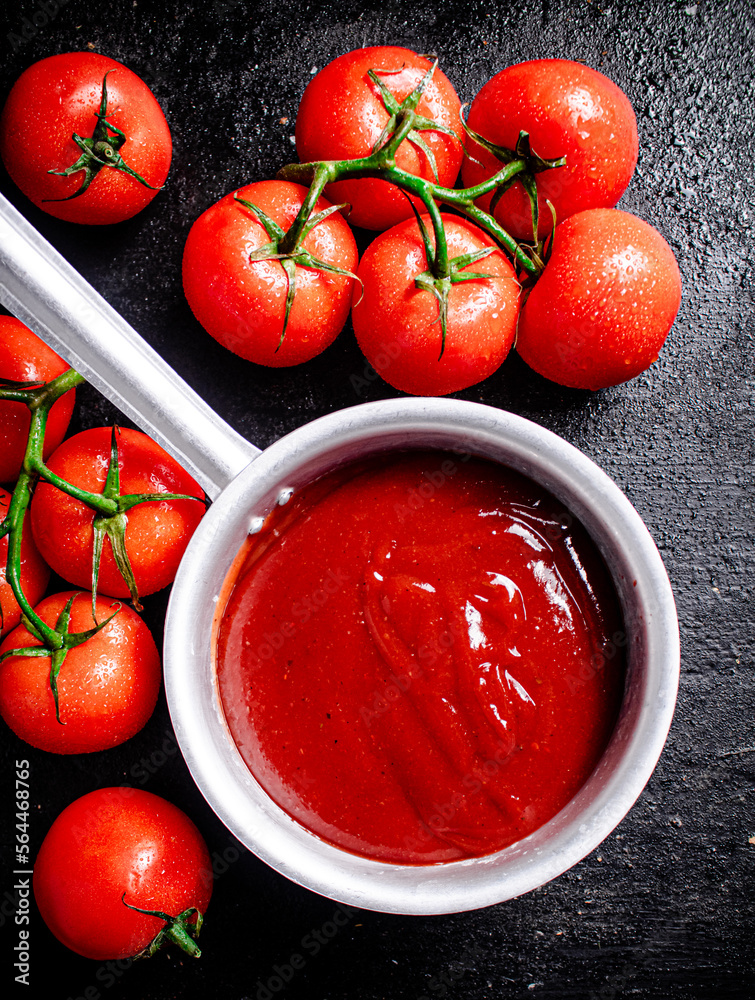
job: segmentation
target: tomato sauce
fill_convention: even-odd
[[[395,863],[429,864],[489,854],[523,838],[555,815],[577,792],[599,760],[615,724],[623,689],[622,623],[611,581],[588,535],[555,498],[526,478],[495,463],[446,452],[408,452],[379,456],[328,474],[276,509],[251,541],[218,629],[217,669],[220,692],[229,728],[248,767],[274,800],[312,833],[353,853]]]

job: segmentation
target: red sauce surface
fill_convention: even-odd
[[[295,819],[322,838],[354,853],[397,863],[436,863],[491,853],[527,835],[556,814],[575,794],[596,765],[614,726],[623,689],[622,625],[610,579],[586,533],[552,496],[527,479],[497,464],[441,452],[409,452],[370,460],[327,475],[275,510],[252,541],[225,611],[218,634],[218,679],[228,725],[247,765],[272,798]]]

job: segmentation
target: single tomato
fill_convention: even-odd
[[[657,359],[681,304],[681,278],[673,252],[662,236],[649,224],[628,213],[614,209],[595,209],[576,214],[556,227],[553,253],[522,309],[516,343],[518,354],[538,373],[564,386],[596,390],[632,379]]]
[[[379,87],[368,74],[371,69],[399,104],[408,97],[432,67],[432,61],[407,49],[393,46],[379,46],[358,49],[338,57],[316,74],[306,88],[299,106],[295,130],[297,154],[302,162],[353,159],[368,156],[386,137],[383,132],[392,118]],[[405,171],[453,188],[460,169],[463,151],[459,98],[447,77],[436,67],[417,107],[417,113],[429,122],[416,129],[421,143],[409,135],[396,150],[396,165]],[[326,188],[326,194],[333,203],[350,205],[349,222],[353,225],[375,230],[384,230],[413,215],[410,202],[398,188],[381,179],[365,178],[335,182]],[[432,121],[455,134],[433,129]]]
[[[485,84],[473,101],[468,114],[468,126],[493,144],[514,150],[521,129],[529,133],[532,150],[545,160],[566,156],[566,165],[536,174],[537,180],[541,238],[549,232],[553,222],[545,200],[553,202],[558,223],[584,209],[615,206],[628,185],[637,162],[638,144],[636,117],[625,93],[605,75],[579,63],[554,58],[519,63],[500,72]],[[516,182],[502,196],[493,210],[496,218],[516,239],[533,239],[530,202],[521,183]],[[476,185],[497,172],[503,166],[490,152],[468,138],[468,154],[461,171],[465,187]],[[480,198],[480,206],[488,210],[492,196]]]
[[[50,569],[40,554],[35,543],[27,521],[21,545],[20,562],[20,583],[29,603],[33,606],[38,602],[44,593],[50,578]],[[21,611],[7,578],[6,564],[9,540],[7,535],[0,540],[0,636],[4,636],[18,625],[21,618]],[[0,522],[5,518],[12,496],[5,490],[0,488]]]
[[[293,224],[308,190],[297,184],[276,180],[253,183],[227,195],[197,218],[190,231],[183,254],[183,283],[187,300],[198,321],[218,342],[246,360],[272,367],[292,366],[311,359],[332,343],[348,318],[353,278],[348,274],[356,268],[358,256],[353,234],[341,214],[334,212],[317,223],[304,238],[301,248],[325,267],[294,262],[288,275],[281,261],[272,257],[250,260],[250,255],[271,244],[271,237],[261,219],[244,201],[260,209],[284,233]],[[321,197],[314,207],[313,214],[327,211],[331,205]],[[292,284],[295,292],[288,316],[285,309]]]
[[[376,237],[364,254],[357,274],[362,284],[355,286],[352,311],[353,328],[360,346],[370,364],[393,387],[412,394],[435,396],[462,390],[488,377],[502,364],[514,340],[521,290],[510,261],[498,249],[460,271],[486,275],[450,285],[445,343],[440,315],[440,302],[432,291],[416,286],[416,278],[428,272],[429,266],[420,228],[413,218]],[[494,244],[486,234],[463,218],[443,216],[450,258],[477,252]]]
[[[172,582],[186,546],[204,511],[203,491],[189,474],[151,438],[139,431],[122,427],[117,434],[120,495],[169,493],[187,495],[199,499],[153,500],[132,507],[126,512],[125,544],[139,595],[151,594]],[[31,523],[36,543],[48,563],[63,578],[75,586],[91,590],[94,525],[94,510],[47,482],[39,482],[31,506]],[[64,441],[49,459],[48,468],[69,483],[93,493],[101,493],[106,481],[111,449],[111,427],[98,427],[80,432]],[[109,539],[104,541],[97,590],[109,596],[129,597],[129,589],[118,568]]]
[[[108,224],[128,219],[145,207],[155,196],[167,177],[172,153],[171,135],[165,117],[149,87],[131,70],[111,58],[91,52],[74,52],[50,56],[32,65],[19,77],[12,89],[0,117],[0,155],[13,181],[36,206],[59,219],[88,224]]]
[[[55,702],[50,682],[51,659],[47,657],[12,655],[0,662],[0,714],[15,734],[36,748],[62,754],[93,752],[119,745],[142,729],[154,711],[161,680],[160,657],[152,635],[137,613],[126,605],[99,597],[96,603],[98,623],[111,620],[91,638],[67,652],[57,678],[60,721],[56,718]],[[76,591],[56,594],[46,598],[33,610],[53,628],[71,599],[70,618],[66,631],[72,634],[94,629],[91,594]],[[20,624],[0,645],[0,654],[42,645]]]
[[[172,918],[184,915],[189,935],[196,926],[196,915],[185,911],[193,909],[204,915],[212,893],[212,868],[206,844],[193,822],[177,807],[155,794],[125,786],[95,790],[74,801],[60,813],[45,837],[34,864],[33,889],[37,906],[50,931],[66,946],[84,957],[100,960],[134,957],[148,947],[167,925],[166,919],[133,910],[157,911]]]
[[[52,380],[70,367],[50,348],[20,321],[11,316],[0,316],[0,378],[20,382],[35,382],[43,384]],[[30,424],[30,411],[24,403],[4,400],[0,400],[0,482],[9,483],[18,477],[22,466]],[[75,401],[75,390],[71,389],[52,406],[47,419],[44,452],[45,458],[60,444],[68,428]]]

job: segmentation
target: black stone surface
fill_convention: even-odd
[[[514,355],[487,383],[459,394],[520,413],[560,433],[598,462],[632,499],[662,551],[677,598],[684,649],[677,714],[661,762],[635,808],[598,850],[554,882],[522,898],[476,912],[432,918],[405,918],[358,911],[333,935],[336,904],[294,886],[239,847],[199,796],[177,751],[164,699],[146,729],[123,747],[95,756],[57,757],[30,750],[5,729],[0,736],[0,995],[60,998],[363,1000],[558,998],[746,998],[755,996],[755,682],[752,651],[753,489],[753,171],[755,14],[748,0],[728,2],[559,2],[318,2],[131,0],[5,0],[0,13],[0,100],[23,68],[46,55],[89,47],[126,63],[148,81],[166,112],[176,145],[167,188],[134,220],[101,232],[58,222],[33,208],[2,173],[0,189],[227,420],[260,446],[327,410],[395,394],[379,380],[360,379],[366,367],[349,329],[320,357],[298,369],[277,371],[254,367],[227,354],[196,325],[182,296],[179,267],[183,243],[194,217],[237,184],[270,177],[295,155],[291,139],[299,98],[312,72],[339,54],[365,44],[393,43],[436,54],[466,102],[499,68],[535,56],[576,58],[606,73],[627,92],[637,112],[641,146],[638,170],[621,204],[659,228],[677,254],[684,281],[683,306],[659,363],[630,384],[593,394],[561,389],[532,374]],[[13,762],[24,757],[31,761],[33,851],[63,806],[94,787],[128,782],[169,798],[191,815],[207,839],[218,873],[198,963],[171,952],[137,965],[93,963],[69,953],[34,915],[31,927],[31,987],[15,984]],[[84,390],[73,430],[110,420],[113,409],[91,390]],[[148,619],[158,633],[166,596],[148,601]],[[294,954],[303,955],[303,969],[289,968]]]

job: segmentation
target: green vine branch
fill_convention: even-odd
[[[168,493],[121,494],[118,449],[118,427],[112,429],[110,459],[105,483],[100,493],[85,490],[63,479],[52,471],[44,461],[44,440],[50,408],[67,392],[85,382],[75,370],[69,369],[48,383],[14,382],[0,378],[0,400],[22,403],[30,410],[30,425],[21,469],[0,527],[0,539],[7,538],[5,578],[21,611],[21,621],[29,633],[40,645],[10,650],[0,657],[0,662],[10,655],[47,656],[51,659],[50,686],[55,700],[56,718],[61,723],[58,697],[57,678],[68,651],[88,640],[109,622],[113,615],[100,623],[96,617],[96,603],[99,568],[105,537],[109,539],[117,565],[128,586],[135,608],[141,609],[137,587],[128,556],[125,539],[127,512],[140,503],[178,499],[200,499],[189,495]],[[36,613],[25,592],[21,576],[23,532],[28,528],[27,517],[34,490],[41,479],[92,509],[94,535],[91,597],[94,628],[82,633],[69,633],[71,598],[53,627]]]
[[[279,171],[278,178],[309,186],[309,191],[297,217],[283,241],[284,249],[291,254],[296,248],[317,200],[329,184],[339,181],[367,178],[376,178],[392,183],[409,196],[419,199],[432,220],[437,247],[432,268],[434,277],[441,279],[449,277],[453,270],[448,256],[439,205],[448,206],[466,215],[489,233],[510,257],[519,271],[535,279],[543,269],[530,245],[523,246],[502,227],[491,213],[479,208],[476,202],[485,195],[492,194],[491,211],[501,196],[515,181],[522,183],[532,205],[533,245],[537,245],[538,217],[536,174],[565,165],[565,158],[543,159],[532,150],[527,131],[520,132],[515,150],[495,145],[473,131],[461,120],[466,134],[500,161],[501,168],[489,179],[467,188],[448,188],[438,183],[434,156],[421,136],[422,131],[433,130],[455,135],[451,129],[418,114],[417,107],[437,65],[435,62],[415,89],[400,103],[372,70],[368,74],[378,89],[389,117],[383,132],[371,153],[362,158],[289,164]],[[404,140],[411,141],[424,151],[430,163],[435,180],[429,180],[404,170],[396,164],[396,153]]]
[[[438,131],[458,137],[452,130],[417,113],[419,102],[436,68],[435,62],[413,91],[400,103],[374,71],[367,72],[384,104],[389,119],[371,153],[361,158],[288,164],[279,171],[278,178],[308,186],[308,191],[297,217],[287,232],[269,233],[274,247],[289,275],[289,293],[292,298],[294,286],[293,268],[301,249],[302,240],[324,213],[314,214],[314,207],[329,185],[338,181],[374,178],[394,184],[408,197],[418,218],[428,252],[429,270],[417,278],[417,287],[428,291],[438,298],[441,325],[445,331],[444,311],[450,285],[459,281],[485,278],[485,273],[460,272],[470,261],[449,256],[441,206],[457,211],[486,231],[511,260],[523,285],[532,285],[542,273],[552,245],[555,218],[549,238],[538,242],[539,210],[536,175],[565,165],[565,157],[545,159],[532,150],[528,133],[521,130],[514,150],[493,144],[461,122],[465,134],[500,162],[500,169],[486,180],[468,188],[448,188],[439,183],[434,155],[422,136],[425,131]],[[532,241],[516,241],[493,215],[500,198],[516,181],[522,184],[531,204]],[[424,152],[430,164],[434,180],[412,174],[397,165],[396,154],[403,141],[411,142]],[[431,248],[416,202],[421,204],[432,225],[434,244]],[[480,208],[478,202],[487,195],[491,196],[489,212]],[[280,342],[284,337],[290,307],[288,303]],[[261,256],[273,256],[272,249],[260,251]],[[320,266],[311,260],[307,266]],[[446,336],[441,343],[441,357]]]

